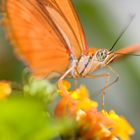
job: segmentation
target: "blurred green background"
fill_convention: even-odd
[[[126,32],[117,44],[115,50],[135,44],[140,44],[140,11],[139,12],[140,6],[140,2],[137,0],[113,0],[115,1],[107,0],[73,0],[74,4],[79,15],[83,26],[88,44],[89,47],[104,48],[110,48],[115,41],[118,36],[128,22],[131,14],[137,14],[134,20]],[[113,69],[119,73],[120,77],[119,81],[108,89],[105,101],[105,106],[107,110],[113,109],[119,114],[125,116],[134,127],[136,132],[132,139],[137,140],[140,138],[140,108],[139,110],[140,102],[140,57],[129,56],[129,57],[112,65]],[[6,36],[2,27],[0,29],[0,80],[10,80],[18,82],[22,82],[22,75],[24,67],[23,63],[16,59],[11,46]],[[97,97],[94,93],[102,88],[104,85],[105,80],[100,78],[101,79],[84,79],[79,82],[88,86],[90,90],[92,97],[99,101],[101,104],[101,96]]]

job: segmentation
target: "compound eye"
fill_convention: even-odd
[[[108,50],[104,49],[102,49],[98,51],[96,55],[97,60],[101,62],[103,62],[107,56],[108,54]]]

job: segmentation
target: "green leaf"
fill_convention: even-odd
[[[30,97],[25,97],[19,96],[21,97],[12,97],[7,99],[0,102],[0,140],[48,140],[53,138],[60,135],[59,134],[59,133],[63,133],[67,130],[72,127],[72,125],[71,121],[67,120],[56,120],[52,115],[50,118],[49,113],[45,111],[44,103],[37,99],[38,98]]]

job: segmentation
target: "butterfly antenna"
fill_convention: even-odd
[[[130,19],[127,25],[120,34],[112,46],[109,51],[112,51],[115,46],[119,40],[123,35],[128,28],[129,26],[132,22],[135,16],[136,15],[131,15]]]

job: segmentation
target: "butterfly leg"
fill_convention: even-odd
[[[74,79],[74,89],[77,89],[78,85],[78,79]]]
[[[102,91],[106,89],[116,83],[119,79],[119,75],[111,66],[107,65],[107,67],[111,72],[111,74],[112,72],[114,76],[115,74],[116,78],[110,83],[109,83],[103,88],[100,90]],[[110,78],[109,79],[113,76],[110,76],[110,73],[109,75]]]
[[[103,110],[105,105],[105,101],[104,98],[105,100],[106,89],[116,83],[119,79],[119,75],[112,67],[108,65],[107,67],[116,77],[113,81],[109,83],[110,77],[111,79],[110,73],[108,78],[107,76],[105,87],[101,89],[100,93],[101,91],[102,93],[102,104]]]
[[[104,110],[105,102],[105,96],[107,88],[111,86],[119,80],[119,74],[113,69],[111,69],[113,68],[108,65],[107,68],[112,72],[110,73],[114,73],[112,74],[116,76],[116,77],[110,84],[109,81],[112,76],[108,73],[104,73],[99,75],[89,75],[85,77],[90,78],[96,78],[105,77],[106,79],[105,83],[105,87],[104,87],[97,93],[102,93],[102,107]]]
[[[74,67],[71,67],[59,78],[58,83],[58,88],[62,90],[64,92],[62,93],[67,93],[67,91],[63,84],[63,81],[68,74],[72,71]]]
[[[105,87],[107,87],[109,83],[110,75],[111,74],[105,73],[97,75],[89,75],[85,77],[90,78],[96,78],[105,77],[106,79],[105,83]],[[102,107],[104,110],[105,103],[105,99],[104,99],[106,91],[107,88],[103,88],[101,92],[102,92]]]
[[[107,88],[103,88],[105,89],[102,91],[102,109],[105,109],[105,97]],[[105,83],[105,87],[107,87],[109,85],[110,75],[108,73],[108,77],[106,79]]]
[[[89,78],[96,78],[107,77],[111,76],[107,73],[102,73],[104,74],[95,75],[89,74],[86,76],[84,77]]]

